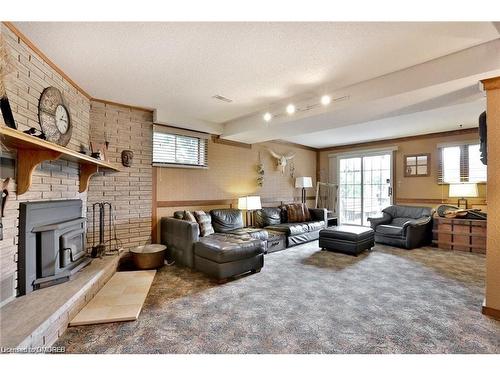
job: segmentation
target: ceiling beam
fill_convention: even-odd
[[[283,115],[267,123],[262,119],[262,112],[257,113],[226,123],[221,137],[236,141],[252,143],[316,132],[385,118],[400,113],[412,113],[428,110],[440,106],[450,105],[468,101],[475,86],[479,95],[478,82],[482,79],[500,74],[500,39],[495,40],[405,69],[340,89],[328,91],[333,99],[346,97],[349,99],[333,103],[326,107],[320,106],[310,110],[300,111],[291,116]],[[298,97],[271,107],[270,112],[283,111],[285,103],[293,102],[299,108],[307,107],[309,100]]]

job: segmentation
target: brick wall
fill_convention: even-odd
[[[116,233],[125,249],[150,242],[151,233],[152,191],[152,112],[121,106],[103,103],[98,101],[91,101],[90,119],[91,141],[103,142],[105,138],[105,132],[109,143],[107,154],[108,161],[121,165],[121,151],[127,149],[134,151],[134,157],[132,167],[121,167],[122,172],[103,172],[93,177],[88,190],[88,206],[89,230],[87,238],[90,247],[92,239],[92,203],[106,201],[112,204],[115,215]]]
[[[77,151],[81,143],[88,144],[89,134],[90,101],[64,78],[47,64],[32,50],[10,30],[0,23],[0,30],[3,37],[10,50],[14,69],[6,83],[8,96],[17,126],[19,130],[25,130],[31,127],[40,128],[38,120],[38,101],[44,87],[55,86],[62,92],[70,112],[73,125],[72,138],[68,147]],[[17,261],[18,211],[20,202],[56,199],[82,199],[85,207],[86,199],[86,193],[79,194],[78,177],[79,169],[76,163],[65,161],[45,162],[38,166],[33,174],[33,183],[29,191],[20,196],[15,195],[16,189],[15,181],[11,181],[9,185],[9,199],[6,206],[5,215],[2,221],[4,226],[3,239],[0,243],[0,304],[6,303],[16,295],[17,279]],[[16,153],[2,147],[2,156],[16,158]],[[0,115],[0,120],[3,126],[3,119]]]
[[[81,144],[88,145],[92,141],[103,142],[105,131],[110,143],[107,153],[109,161],[121,165],[121,152],[124,148],[133,150],[135,155],[132,167],[117,173],[102,172],[92,177],[88,192],[79,193],[79,167],[77,163],[62,160],[45,162],[37,167],[33,174],[32,185],[26,194],[17,197],[15,180],[11,180],[9,187],[9,198],[3,220],[3,239],[0,243],[0,305],[5,304],[16,296],[17,280],[17,254],[19,202],[64,199],[82,199],[84,208],[81,215],[86,215],[91,209],[93,203],[103,201],[111,202],[115,208],[117,235],[126,249],[150,241],[151,225],[152,173],[151,161],[152,147],[152,112],[107,104],[89,99],[48,64],[22,40],[3,24],[0,23],[0,31],[10,51],[14,69],[6,83],[8,96],[17,126],[19,130],[26,130],[31,127],[40,129],[38,118],[38,102],[43,89],[50,86],[57,87],[62,93],[70,113],[73,126],[72,137],[67,147],[74,150],[79,150]],[[3,157],[16,158],[16,153],[2,146],[1,151]],[[87,239],[89,244],[92,239],[92,218],[90,214],[88,225]],[[0,126],[4,126],[2,116]]]

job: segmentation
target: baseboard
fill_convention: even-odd
[[[492,317],[498,320],[500,320],[500,310],[498,309],[493,308],[485,306],[485,302],[483,302],[482,309],[482,314],[485,315]]]

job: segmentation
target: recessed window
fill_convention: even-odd
[[[153,166],[166,167],[208,168],[208,135],[204,133],[199,133],[155,125],[153,132]]]
[[[480,161],[480,155],[479,144],[464,144],[460,145],[440,147],[439,152],[440,158],[438,174],[438,183],[453,183],[466,182],[477,183],[486,182],[487,178],[487,167]]]

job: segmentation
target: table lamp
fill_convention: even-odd
[[[244,196],[246,197],[242,197],[238,198],[238,209],[242,210],[246,210],[246,221],[248,226],[249,226],[253,225],[252,214],[252,210],[262,209],[260,196]],[[248,215],[250,212],[250,220]]]
[[[464,198],[471,197],[478,197],[478,189],[476,183],[458,183],[454,184],[449,184],[449,197],[454,197],[459,198],[457,206],[461,209],[467,209],[467,200]]]

